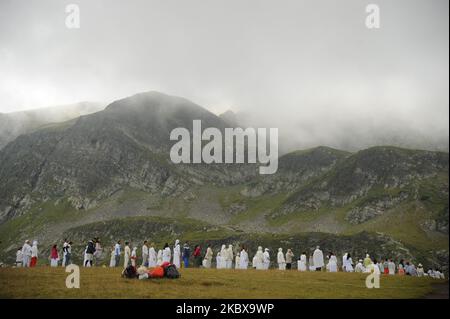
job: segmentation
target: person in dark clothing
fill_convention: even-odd
[[[93,241],[91,240],[90,240],[87,245],[86,251],[86,255],[85,266],[84,264],[85,268],[88,264],[91,266],[93,265],[93,256],[95,252],[95,245]]]
[[[202,263],[201,248],[199,245],[196,245],[194,249],[194,254],[193,252],[194,260],[195,267],[200,267]]]
[[[183,246],[183,252],[182,256],[185,268],[188,268],[189,265],[190,249],[188,242],[186,241]]]

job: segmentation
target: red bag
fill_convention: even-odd
[[[148,273],[151,278],[163,278],[164,276],[164,268],[161,266],[157,266],[159,267],[156,267]]]

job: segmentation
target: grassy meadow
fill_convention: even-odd
[[[181,269],[181,278],[176,280],[164,279],[136,280],[120,278],[121,269],[98,267],[80,269],[80,289],[68,289],[65,285],[65,281],[68,274],[63,267],[53,268],[46,266],[26,269],[22,268],[0,268],[0,298],[175,298],[186,299],[209,298],[269,298],[273,299],[286,298],[380,298],[388,299],[401,298],[423,298],[429,296],[435,288],[437,283],[449,285],[447,281],[403,276],[381,276],[380,289],[368,289],[365,285],[366,274],[346,273],[304,272],[271,270],[267,271],[247,270]]]

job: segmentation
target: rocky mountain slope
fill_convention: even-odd
[[[170,131],[176,127],[191,128],[193,119],[201,119],[203,127],[216,127],[222,130],[232,125],[233,117],[218,117],[188,100],[155,92],[147,92],[117,101],[107,106],[105,110],[70,121],[48,126],[17,138],[0,151],[0,256],[11,257],[17,245],[27,238],[37,238],[46,248],[51,243],[60,241],[62,236],[70,237],[82,247],[84,241],[95,234],[111,245],[118,238],[136,241],[147,238],[160,244],[178,237],[204,243],[208,241],[218,246],[220,242],[256,244],[259,240],[275,249],[279,245],[291,245],[298,250],[311,250],[316,243],[321,243],[325,250],[334,250],[337,254],[348,250],[360,255],[367,249],[378,257],[401,256],[420,261],[430,266],[448,267],[448,153],[404,149],[393,147],[374,147],[354,153],[323,147],[289,153],[280,157],[278,173],[271,175],[258,175],[255,165],[220,165],[192,164],[174,165],[169,158],[169,149],[174,142],[169,140]]]
[[[93,113],[101,110],[104,106],[104,104],[92,102],[82,102],[80,103],[72,104],[25,111],[9,113],[4,114],[0,112],[0,149],[2,148],[19,136],[23,134],[29,133],[39,128],[52,123],[57,123],[69,120],[84,115]]]

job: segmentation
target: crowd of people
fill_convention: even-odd
[[[397,263],[391,258],[377,260],[372,258],[367,253],[364,259],[357,259],[356,264],[350,254],[345,252],[340,263],[332,251],[326,257],[318,245],[313,253],[308,257],[306,252],[302,252],[296,261],[292,248],[287,250],[285,254],[281,247],[276,254],[275,262],[272,262],[270,249],[259,246],[250,263],[249,253],[244,244],[235,250],[231,244],[221,246],[215,257],[215,268],[220,269],[245,269],[253,268],[259,270],[267,270],[272,266],[281,270],[290,270],[295,268],[299,271],[317,271],[338,272],[338,271],[362,273],[374,273],[390,275],[404,275],[445,279],[444,273],[437,268],[425,270],[420,262],[416,267],[412,262],[401,260]],[[140,265],[151,268],[167,262],[173,264],[178,268],[189,268],[193,259],[193,267],[213,268],[214,254],[210,244],[203,255],[200,245],[196,245],[192,252],[188,240],[182,246],[177,238],[172,248],[167,242],[161,249],[156,249],[154,244],[147,241],[143,242],[139,254],[138,247],[131,248],[130,242],[125,241],[123,248],[120,239],[111,247],[109,253],[110,259],[109,266],[126,268],[130,265],[136,267]],[[18,249],[16,255],[16,267],[33,267],[37,265],[38,257],[38,242],[34,240],[32,246],[27,239],[23,246]],[[91,267],[97,265],[104,259],[102,246],[98,237],[88,241],[84,250],[83,267]],[[72,242],[65,239],[60,252],[56,244],[51,247],[49,259],[51,267],[57,267],[61,260],[61,266],[72,264]]]

